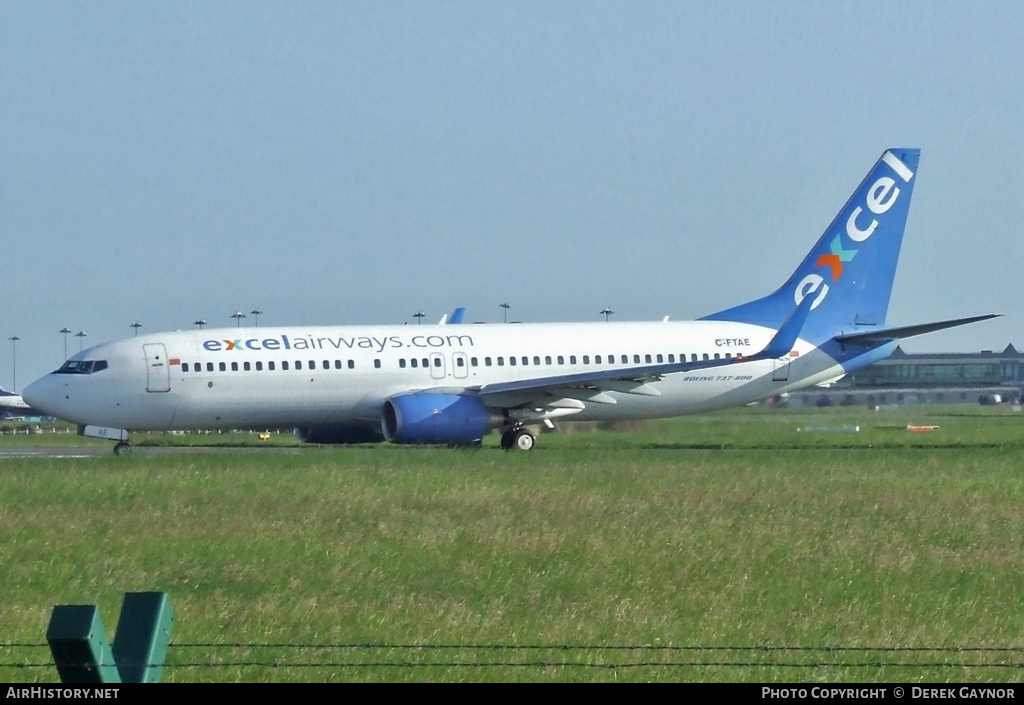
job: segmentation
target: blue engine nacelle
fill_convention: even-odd
[[[351,425],[338,425],[295,428],[295,434],[299,440],[305,443],[322,444],[341,444],[378,443],[384,440],[380,429],[369,426]]]
[[[412,444],[421,443],[468,444],[479,440],[490,430],[500,424],[500,417],[488,411],[480,398],[474,396],[425,392],[400,395],[387,399],[383,406],[381,427],[384,437],[391,442]]]

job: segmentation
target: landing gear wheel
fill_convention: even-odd
[[[528,451],[533,449],[536,442],[536,438],[532,433],[525,429],[520,429],[514,432],[512,442],[514,448],[521,451]]]
[[[113,451],[115,456],[128,455],[132,454],[132,449],[131,445],[127,442],[122,441],[116,444]]]

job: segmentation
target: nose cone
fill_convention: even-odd
[[[51,374],[33,382],[26,387],[22,394],[23,400],[33,409],[49,416],[61,416],[59,408],[58,384]]]

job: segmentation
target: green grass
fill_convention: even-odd
[[[752,410],[636,425],[631,431],[545,434],[533,454],[501,453],[493,436],[479,451],[385,446],[149,455],[143,447],[131,458],[7,459],[0,464],[0,575],[6,600],[0,615],[0,643],[43,643],[50,610],[57,603],[97,603],[112,634],[123,591],[166,590],[177,618],[165,681],[445,680],[1020,681],[1024,652],[835,650],[923,648],[1024,648],[1019,579],[1024,563],[1024,418],[1019,414],[935,407],[881,412],[839,409],[771,412]],[[54,680],[53,667],[15,667],[50,661],[46,648],[0,647],[0,681]],[[668,649],[664,647],[818,647],[812,651]],[[798,432],[796,428],[860,424],[861,432]],[[266,645],[369,644],[380,648],[298,648]],[[941,426],[930,434],[893,430],[909,423]],[[485,648],[399,648],[405,645],[473,645]],[[559,649],[560,645],[654,649]]]

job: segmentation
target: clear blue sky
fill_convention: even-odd
[[[611,305],[618,320],[697,317],[767,293],[783,282],[881,152],[889,146],[921,147],[921,164],[888,322],[897,325],[991,312],[1009,314],[997,321],[912,340],[910,350],[970,350],[1024,344],[1020,301],[1024,269],[1024,3],[1014,2],[278,2],[0,2],[0,242],[4,288],[0,303],[0,385],[12,386],[10,335],[18,335],[18,389],[63,362],[62,326],[87,333],[87,345],[131,335],[130,322],[140,321],[144,332],[190,328],[197,318],[232,326],[231,312],[263,308],[260,324],[402,323],[421,308],[431,321],[463,304],[470,320],[500,321],[505,300],[515,321],[599,320],[598,311]]]

